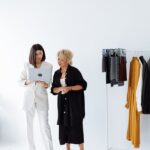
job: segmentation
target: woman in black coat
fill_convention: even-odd
[[[71,51],[63,49],[58,52],[58,63],[60,67],[60,69],[59,69],[54,73],[52,86],[51,91],[54,95],[58,95],[58,119],[57,123],[59,126],[59,140],[61,145],[66,144],[67,150],[70,150],[70,144],[79,144],[80,148],[80,150],[84,150],[84,142],[83,123],[83,119],[85,115],[85,109],[84,94],[84,90],[86,90],[87,84],[87,82],[83,79],[82,75],[78,69],[72,66],[71,67],[72,61],[72,56],[73,56]]]

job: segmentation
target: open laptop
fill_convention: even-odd
[[[29,68],[27,74],[27,79],[33,81],[43,81],[47,83],[51,83],[52,81],[52,76],[51,78],[52,74],[52,69],[48,68]]]

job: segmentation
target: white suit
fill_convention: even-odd
[[[25,85],[25,81],[27,80],[27,70],[30,68],[34,68],[34,66],[29,63],[25,63],[24,66],[24,68],[22,72],[20,77],[19,84],[25,88],[24,97],[23,109],[26,111],[27,123],[27,134],[29,145],[29,149],[31,150],[35,150],[35,146],[33,136],[33,121],[35,110],[36,109],[38,114],[40,127],[43,138],[45,145],[46,150],[53,150],[52,139],[50,127],[48,123],[48,108],[49,110],[48,103],[48,96],[47,91],[46,89],[42,87],[40,83],[36,83],[34,82],[28,85]],[[41,68],[48,68],[52,70],[52,66],[51,64],[44,61],[41,65]],[[52,76],[49,77],[52,78]],[[50,86],[50,83],[49,84]]]

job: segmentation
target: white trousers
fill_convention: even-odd
[[[38,109],[38,108],[35,103],[35,105],[31,108],[32,109],[26,111],[27,127],[27,135],[29,147],[29,150],[36,150],[35,143],[34,144],[33,128],[33,121],[35,113],[35,108],[37,111],[37,112],[39,120],[40,129],[42,136],[45,147],[45,150],[53,150],[53,148],[52,139],[50,126],[48,122],[48,111],[47,109],[43,110]]]

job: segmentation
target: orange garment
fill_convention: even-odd
[[[128,130],[127,128],[127,140],[131,141],[134,146],[134,147],[138,148],[140,145],[140,112],[138,112],[137,107],[136,92],[138,84],[140,72],[140,63],[137,57],[133,57],[131,62],[130,63],[130,67],[129,78],[128,85],[127,100],[126,107],[129,111]]]

